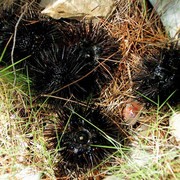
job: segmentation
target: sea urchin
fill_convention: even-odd
[[[31,66],[33,63],[33,68],[30,69],[30,74],[32,71],[35,82],[35,88],[42,93],[49,94],[59,97],[67,98],[73,98],[80,100],[86,100],[89,96],[96,97],[100,92],[102,88],[107,82],[113,78],[114,67],[118,64],[120,59],[119,46],[118,42],[108,34],[108,32],[102,27],[100,27],[100,24],[94,25],[91,23],[80,22],[69,25],[69,23],[65,29],[61,24],[62,29],[60,29],[61,34],[63,34],[63,38],[60,43],[61,44],[57,43],[44,50],[41,50],[40,54],[34,61],[29,63]]]
[[[77,173],[84,172],[98,164],[106,157],[116,150],[114,150],[114,144],[123,144],[125,136],[120,132],[120,128],[109,119],[106,116],[102,115],[99,109],[92,109],[90,108],[86,110],[78,107],[76,110],[65,110],[61,116],[60,123],[63,128],[57,128],[57,126],[53,128],[47,128],[44,133],[47,140],[49,149],[57,149],[59,154],[60,158],[57,165],[57,176],[63,172],[66,174],[69,172],[73,173],[73,172]]]
[[[180,78],[180,51],[176,49],[162,49],[159,55],[156,54],[149,58],[145,59],[143,67],[142,72],[135,77],[135,90],[142,94],[143,96],[148,97],[143,99],[147,101],[147,98],[148,98],[154,101],[154,102],[158,102],[162,103],[164,102],[174,93],[172,97],[169,100],[170,103],[176,103],[180,101],[180,84],[179,86]]]

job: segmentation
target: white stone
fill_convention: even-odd
[[[132,150],[131,157],[130,155],[131,162],[132,164],[137,166],[139,167],[143,167],[148,164],[150,163],[148,162],[152,162],[153,157],[154,158],[152,154],[151,154],[147,151],[143,149],[142,149],[139,147],[134,147]]]
[[[13,179],[24,180],[40,180],[41,178],[42,173],[37,171],[34,169],[30,167],[25,167],[24,169],[17,173],[16,174],[12,173],[12,174],[10,173],[2,175],[0,175],[0,180],[9,180]]]
[[[180,112],[176,112],[178,113],[175,113],[171,116],[169,120],[170,130],[171,134],[176,138],[176,140],[180,142]]]
[[[65,18],[70,18],[85,17],[85,16],[89,18],[94,17],[105,17],[109,15],[113,10],[115,6],[113,5],[115,4],[114,0],[70,0],[41,0],[41,6],[45,8],[42,12],[42,13],[50,16],[56,19]]]
[[[162,22],[165,27],[171,38],[179,38],[178,36],[178,32],[180,35],[180,0],[149,0],[154,7],[158,14],[160,15],[161,19]]]
[[[17,173],[15,177],[18,179],[25,180],[40,180],[41,178],[41,172],[39,172],[33,168],[31,167],[27,167],[25,168],[21,171],[18,173]]]
[[[119,180],[121,179],[117,176],[107,176],[107,177],[102,180]]]

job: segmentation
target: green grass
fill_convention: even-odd
[[[108,168],[109,170],[108,172],[112,174],[120,179],[180,179],[180,153],[179,144],[171,134],[171,130],[169,126],[168,127],[169,118],[172,114],[174,112],[173,108],[169,106],[169,111],[165,106],[167,102],[162,105],[158,105],[156,110],[145,114],[147,119],[147,116],[151,118],[151,122],[143,123],[140,125],[145,125],[145,123],[147,127],[145,130],[131,129],[130,135],[135,138],[133,139],[132,144],[129,148],[129,152],[127,152],[123,158],[121,153],[120,155],[116,154],[116,161],[119,157],[119,162],[122,162],[118,165],[116,162],[114,166]],[[164,108],[167,110],[165,111],[161,110]],[[175,109],[177,110],[179,111],[180,109]]]

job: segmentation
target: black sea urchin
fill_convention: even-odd
[[[119,127],[110,120],[106,116],[102,115],[99,109],[94,109],[96,110],[90,108],[86,110],[82,108],[78,108],[74,110],[65,110],[60,116],[60,122],[61,126],[52,128],[52,127],[45,129],[44,133],[47,140],[49,150],[50,149],[54,149],[58,150],[58,155],[59,153],[60,158],[57,165],[57,176],[60,176],[62,172],[66,174],[75,172],[77,173],[84,172],[98,164],[107,156],[114,152],[113,147],[114,147],[113,143],[117,145],[113,138],[120,144],[124,142],[123,138],[124,138],[123,134],[120,131]]]
[[[65,98],[69,98],[72,96],[78,99],[86,99],[88,96],[93,95],[93,97],[99,93],[101,88],[105,83],[107,81],[111,78],[112,68],[111,63],[102,62],[99,58],[99,51],[101,51],[98,46],[91,47],[79,44],[81,45],[77,45],[69,47],[65,47],[61,49],[56,46],[49,48],[48,51],[44,50],[41,51],[40,56],[38,56],[35,62],[29,62],[29,71],[30,75],[33,79],[34,84],[34,88],[39,92],[47,94],[49,93],[56,96]]]
[[[45,48],[49,47],[49,45],[58,42],[62,39],[60,32],[57,28],[56,24],[52,23],[50,22],[52,21],[34,19],[36,20],[21,19],[16,29],[16,33],[14,51],[14,60],[16,61],[26,57],[30,55],[33,57],[35,53],[36,54],[40,52]],[[13,37],[15,33],[15,27],[19,19],[15,14],[13,14],[6,17],[1,18],[0,27],[0,51],[2,52],[4,48],[11,36]],[[11,53],[13,44],[13,39],[12,37],[11,41],[6,50],[6,55],[5,55],[3,60],[7,62],[10,58]],[[33,58],[30,59],[33,61]]]
[[[90,96],[96,97],[96,95],[99,95],[100,91],[105,83],[107,83],[112,77],[113,69],[117,63],[118,64],[120,57],[120,53],[118,53],[119,46],[115,39],[111,37],[102,27],[100,28],[97,24],[97,27],[93,26],[92,23],[86,25],[83,22],[72,25],[67,25],[65,30],[61,25],[62,29],[60,31],[63,36],[60,46],[58,42],[48,48],[41,50],[40,55],[38,55],[34,61],[29,62],[29,71],[33,78],[35,83],[35,89],[42,93],[54,95],[60,97],[67,98],[74,97],[81,100],[85,100]],[[64,45],[62,48],[62,40]]]
[[[144,71],[137,75],[135,79],[135,86],[136,90],[145,96],[144,100],[150,99],[154,101],[154,102],[158,102],[159,101],[161,103],[165,102],[167,98],[169,98],[172,93],[175,92],[171,98],[170,98],[169,102],[174,103],[175,103],[180,101],[180,83],[179,85],[180,79],[180,51],[175,49],[162,49],[160,54],[144,60]]]

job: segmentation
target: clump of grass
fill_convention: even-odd
[[[33,107],[32,99],[29,94],[30,90],[28,85],[30,82],[28,78],[23,75],[17,73],[17,82],[14,87],[14,74],[11,66],[0,70],[0,120],[1,118],[0,127],[0,140],[1,148],[0,155],[1,163],[0,174],[0,178],[17,179],[21,176],[36,175],[40,176],[44,172],[45,177],[50,177],[55,179],[52,169],[53,164],[51,159],[53,159],[49,153],[46,148],[45,143],[43,136],[43,132],[42,128],[43,126],[41,122],[45,119],[47,115],[49,119],[49,113],[43,109],[43,104],[39,107]],[[42,113],[42,109],[44,110]]]
[[[108,172],[119,178],[126,179],[126,178],[131,179],[179,179],[180,175],[179,163],[180,157],[179,152],[179,145],[175,139],[170,133],[170,127],[168,126],[169,118],[173,112],[169,108],[169,110],[165,112],[161,109],[166,107],[164,106],[157,106],[156,112],[152,108],[150,112],[144,112],[144,117],[141,117],[140,125],[136,128],[131,128],[129,131],[131,135],[134,139],[128,153],[127,152],[123,158],[121,155],[116,154],[116,162],[113,166],[108,168]]]

